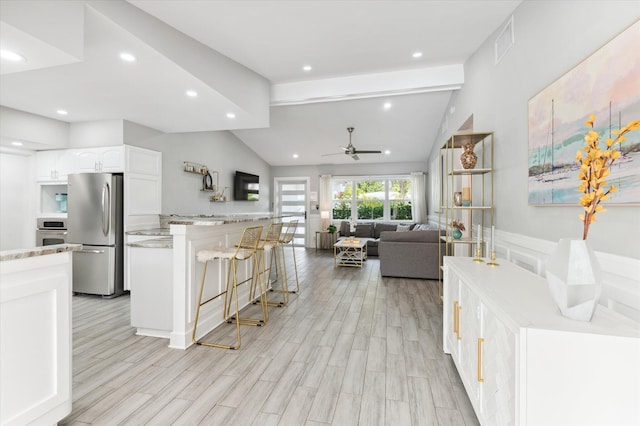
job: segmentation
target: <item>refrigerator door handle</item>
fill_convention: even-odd
[[[105,253],[105,250],[83,250],[85,249],[77,251],[80,253],[97,254],[101,254]]]
[[[110,190],[109,183],[105,183],[103,187],[102,194],[102,225],[103,235],[106,237],[109,233],[110,219],[109,215],[111,210],[110,201]]]

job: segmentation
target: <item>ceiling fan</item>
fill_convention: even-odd
[[[341,148],[344,152],[344,154],[349,155],[355,160],[359,160],[358,154],[380,154],[383,152],[379,150],[359,150],[354,147],[351,140],[351,136],[354,129],[354,127],[348,127],[347,130],[349,133],[349,142],[347,146]],[[325,154],[322,156],[336,155],[342,153],[335,153],[333,154]]]

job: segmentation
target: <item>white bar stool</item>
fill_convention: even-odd
[[[283,260],[279,251],[280,241],[283,223],[271,223],[267,231],[265,238],[261,240],[257,250],[257,253],[261,263],[260,274],[264,279],[257,282],[265,282],[265,290],[277,280],[270,281],[271,272],[273,269],[273,264],[275,260],[276,277],[279,277],[279,272],[283,266]],[[286,279],[285,273],[285,280],[279,280],[281,289],[279,292],[283,294],[283,298],[281,302],[271,302],[267,301],[268,306],[282,307],[288,303],[288,295],[285,291]],[[255,300],[255,288],[250,298]]]
[[[299,283],[297,265],[296,257],[295,253],[294,238],[297,228],[298,224],[298,220],[295,220],[288,222],[285,231],[280,238],[280,243],[279,247],[282,253],[282,261],[285,280],[287,279],[286,266],[286,261],[284,247],[286,245],[290,245],[292,249],[292,254],[296,283],[296,289],[292,291],[288,289],[288,281],[287,284],[287,292],[292,293],[297,293],[300,291],[299,287]]]
[[[237,286],[254,278],[257,265],[257,256],[255,256],[263,228],[262,226],[246,227],[237,246],[233,248],[223,248],[211,250],[201,250],[196,253],[197,260],[204,263],[197,307],[192,337],[192,342],[199,345],[229,349],[239,349],[241,345],[240,324],[261,325],[260,321],[242,319],[239,315],[239,307]],[[224,294],[223,320],[229,323],[235,322],[237,331],[237,345],[227,345],[196,340],[197,329],[201,307]],[[208,262],[216,259],[228,261],[228,268],[226,290],[202,302]],[[253,259],[253,270],[250,278],[239,282],[237,280],[238,261],[247,261]],[[230,313],[233,300],[235,297],[235,314],[232,318]],[[263,324],[267,305],[263,304]]]

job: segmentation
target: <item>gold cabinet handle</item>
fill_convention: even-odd
[[[458,328],[457,339],[459,340],[463,339],[461,338],[460,323],[460,312],[462,308],[460,305],[461,304],[458,304],[457,309],[457,318]]]
[[[454,301],[453,306],[453,331],[456,336],[458,336],[458,301]]]
[[[483,346],[484,338],[478,338],[478,353],[477,374],[477,378],[478,382],[484,382],[484,379],[482,375],[482,364]]]

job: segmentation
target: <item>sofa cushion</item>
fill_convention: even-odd
[[[347,221],[341,221],[340,223],[340,227],[339,229],[340,235],[345,236],[350,236],[350,223]]]
[[[413,231],[422,231],[433,230],[437,230],[437,228],[429,224],[416,224],[413,229]]]
[[[381,241],[405,242],[412,243],[418,242],[419,243],[436,243],[440,241],[440,235],[444,235],[444,231],[432,230],[427,231],[398,232],[385,232],[381,234]]]
[[[397,226],[396,224],[376,223],[374,227],[374,233],[373,237],[375,238],[379,238],[380,237],[380,233],[384,231],[395,231],[397,230]]]
[[[406,232],[411,230],[411,225],[403,225],[401,224],[397,226],[396,231],[397,232]]]
[[[354,236],[356,237],[367,238],[372,238],[373,236],[373,226],[370,224],[357,224],[356,227]]]

